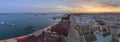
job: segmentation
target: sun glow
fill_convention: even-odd
[[[88,4],[84,3],[83,4],[79,4],[77,5],[81,7],[70,7],[64,6],[60,6],[58,7],[69,12],[82,13],[95,13],[108,12],[120,12],[120,6],[116,6],[106,5],[98,3],[86,3]]]

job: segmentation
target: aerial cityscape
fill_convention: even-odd
[[[0,0],[0,42],[120,42],[120,0]]]

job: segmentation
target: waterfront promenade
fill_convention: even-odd
[[[28,35],[18,37],[4,40],[1,40],[0,42],[66,42],[66,38],[68,31],[69,33],[70,22],[68,16],[67,18],[65,17],[63,18],[62,19],[62,20],[56,23],[52,24],[52,25],[47,27],[43,29],[41,29],[37,31],[35,31],[35,32]]]

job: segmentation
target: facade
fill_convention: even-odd
[[[89,13],[91,14],[86,13],[88,14],[83,13],[85,14],[82,13],[80,14],[74,14],[72,18],[74,20],[70,20],[74,22],[73,23],[70,30],[70,34],[68,34],[73,36],[69,36],[68,42],[69,41],[70,42],[74,41],[74,39],[78,42],[120,42],[120,37],[117,36],[120,34],[120,26],[119,28],[120,24],[119,26],[120,22],[120,16],[119,18],[120,15],[117,13],[105,13],[93,14]]]

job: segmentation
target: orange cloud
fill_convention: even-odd
[[[76,4],[81,7],[71,7],[63,6],[59,6],[59,8],[62,8],[60,9],[65,10],[69,12],[76,13],[95,13],[108,12],[120,12],[120,6],[115,6],[107,5],[99,3],[89,3],[83,2],[85,3]]]

